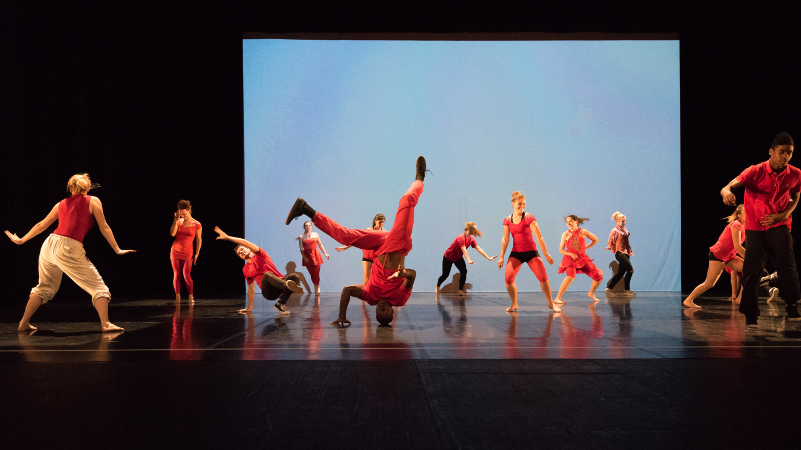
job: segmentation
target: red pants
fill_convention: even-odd
[[[193,260],[180,260],[171,258],[171,261],[174,274],[173,283],[175,293],[180,295],[181,283],[180,279],[182,274],[186,283],[188,295],[193,295],[193,281],[191,277],[191,269],[193,264]]]
[[[318,211],[312,220],[316,227],[343,245],[350,245],[363,250],[373,250],[376,257],[386,253],[399,253],[406,256],[412,248],[412,233],[414,222],[414,209],[423,190],[423,181],[416,180],[401,198],[392,229],[388,232],[382,230],[362,229],[350,229],[342,226]]]
[[[320,265],[309,265],[304,267],[308,268],[307,269],[309,273],[313,283],[313,285],[318,286],[320,282]]]
[[[513,284],[517,274],[522,266],[523,263],[515,257],[510,257],[507,262],[505,270],[505,284]],[[535,275],[541,283],[548,280],[546,271],[543,263],[541,257],[537,257],[530,260],[528,264]]]

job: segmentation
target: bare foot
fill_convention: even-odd
[[[124,331],[124,328],[117,326],[110,322],[106,322],[105,325],[101,326],[102,331],[103,333]]]
[[[511,312],[519,310],[518,309],[518,305],[516,304],[514,304],[505,310],[508,312]]]
[[[435,288],[435,294],[439,294],[440,292],[440,288],[441,287],[437,286]]]
[[[458,295],[463,296],[467,295],[466,294],[464,290],[459,290],[458,293]]]
[[[182,302],[181,301],[181,299],[180,295],[176,294],[175,302],[178,303]]]
[[[599,301],[594,294],[595,293],[589,293],[586,295],[595,301],[593,302],[599,302]]]
[[[696,304],[691,300],[686,300],[682,303],[685,307],[701,309],[701,307]]]
[[[566,303],[559,298],[557,298],[554,300],[554,304],[564,304]]]
[[[241,314],[248,314],[252,313],[252,309],[241,309],[237,311],[237,312]]]
[[[286,283],[286,287],[292,291],[294,292],[298,292],[302,293],[303,292],[303,288],[301,287],[296,283],[292,280],[287,280]]]
[[[18,332],[28,332],[38,330],[36,329],[38,328],[33,326],[28,323],[24,324],[20,324],[18,327]]]
[[[561,312],[561,308],[555,304],[554,304],[552,308],[551,308],[554,312],[555,313],[559,313]]]
[[[193,295],[189,295],[188,300],[190,304],[194,303],[195,301]]]

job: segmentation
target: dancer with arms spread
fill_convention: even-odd
[[[59,224],[55,231],[43,243],[39,258],[39,284],[32,289],[23,317],[18,326],[20,332],[37,330],[30,323],[31,317],[41,305],[51,300],[60,287],[62,276],[65,273],[79,286],[91,295],[93,304],[100,318],[102,332],[124,331],[108,320],[108,306],[111,297],[110,292],[93,264],[86,258],[83,243],[84,236],[96,221],[102,234],[114,251],[120,256],[136,251],[120,249],[105,218],[102,204],[97,197],[89,196],[88,192],[97,185],[92,184],[88,174],[76,174],[69,179],[67,187],[71,196],[57,203],[46,217],[21,238],[5,230],[6,235],[16,244],[21,245],[44,231],[58,219]]]
[[[715,245],[709,248],[708,258],[709,262],[707,275],[705,281],[696,287],[688,297],[684,300],[683,305],[690,308],[702,308],[693,302],[699,296],[715,285],[724,269],[730,269],[733,282],[732,294],[734,301],[738,301],[741,294],[737,280],[741,279],[743,267],[743,260],[739,255],[746,255],[746,251],[742,244],[745,239],[744,227],[747,220],[742,203],[735,210],[731,215],[724,218],[728,223]]]
[[[449,275],[453,265],[456,265],[460,273],[459,287],[458,294],[464,296],[465,294],[464,287],[465,287],[467,271],[465,260],[466,258],[468,264],[475,264],[475,262],[470,260],[466,247],[474,247],[482,256],[491,261],[496,259],[497,255],[491,258],[478,246],[476,241],[473,236],[483,237],[483,233],[476,228],[475,222],[465,222],[464,233],[458,236],[448,248],[443,256],[442,267],[442,274],[439,278],[435,290],[436,295],[440,293],[440,287]]]
[[[801,195],[801,170],[788,164],[794,152],[794,141],[788,133],[782,132],[775,137],[769,150],[769,160],[747,168],[720,191],[724,204],[736,206],[736,197],[731,190],[744,186],[744,208],[746,219],[745,229],[747,250],[743,264],[743,291],[739,311],[745,315],[746,326],[754,327],[758,325],[759,308],[757,303],[758,289],[768,252],[778,273],[781,294],[786,303],[787,319],[791,321],[801,320],[797,307],[801,292],[794,254],[793,241],[790,231],[792,215]]]
[[[603,272],[594,265],[593,260],[588,257],[586,250],[597,244],[599,240],[596,236],[579,226],[590,219],[580,218],[575,215],[570,215],[564,218],[568,229],[564,232],[561,238],[559,252],[564,255],[557,273],[565,273],[566,276],[559,289],[555,303],[564,304],[562,297],[575,278],[577,273],[586,273],[593,281],[587,295],[595,302],[599,301],[595,296],[595,292],[603,279]],[[590,240],[590,244],[586,245],[585,238]]]
[[[535,236],[549,264],[553,264],[554,260],[548,252],[535,218],[531,215],[525,213],[526,203],[526,197],[519,191],[514,191],[512,195],[513,214],[503,220],[504,230],[498,268],[503,268],[504,256],[509,242],[510,232],[513,238],[513,247],[508,260],[504,274],[507,291],[513,304],[505,310],[509,312],[518,311],[516,276],[523,264],[527,264],[539,280],[541,289],[546,298],[549,308],[560,313],[560,308],[553,303],[550,285],[545,268],[534,241]]]
[[[414,270],[404,267],[405,257],[412,248],[412,234],[414,222],[414,209],[423,190],[426,167],[425,157],[417,157],[415,180],[400,200],[393,227],[388,233],[376,230],[349,229],[310,207],[302,198],[298,198],[287,216],[286,225],[301,215],[309,216],[316,227],[343,245],[374,251],[375,256],[368,281],[365,285],[351,285],[344,288],[341,295],[339,317],[330,324],[342,327],[352,323],[346,318],[347,307],[352,296],[363,300],[370,305],[376,305],[376,320],[383,325],[388,325],[394,318],[393,306],[404,306],[411,294],[416,274]]]
[[[374,254],[373,250],[362,250],[363,254],[362,262],[364,279],[362,285],[366,284],[369,278],[369,275],[371,271]],[[379,213],[374,217],[372,226],[370,229],[378,231],[388,232],[383,230],[383,226],[385,222],[385,216]],[[336,252],[341,252],[353,246],[348,245],[335,248]]]
[[[324,262],[320,253],[317,249],[318,247],[326,257],[330,261],[330,255],[325,250],[319,238],[318,233],[312,231],[313,226],[311,221],[306,221],[303,226],[305,233],[298,237],[299,244],[302,257],[302,265],[306,267],[310,274],[314,287],[315,296],[319,297],[321,294],[319,286],[320,280],[320,267]]]
[[[217,239],[236,243],[235,252],[246,263],[243,267],[243,272],[248,286],[247,299],[247,307],[237,312],[247,314],[252,312],[255,301],[255,286],[258,285],[264,297],[269,300],[277,300],[273,307],[282,314],[291,314],[285,305],[293,292],[302,292],[302,288],[298,285],[300,278],[296,273],[282,275],[278,270],[269,255],[260,247],[244,239],[230,236],[218,227],[213,230],[218,234]]]
[[[181,277],[183,276],[187,288],[189,303],[194,303],[193,290],[193,281],[191,277],[192,266],[196,264],[202,244],[202,225],[191,216],[192,207],[188,200],[179,200],[170,233],[175,238],[171,250],[170,257],[174,274],[173,279],[173,285],[177,303],[181,301]]]

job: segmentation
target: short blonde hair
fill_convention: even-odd
[[[612,216],[612,220],[615,221],[617,221],[620,217],[625,218],[626,216],[620,212],[618,211],[616,211]]]
[[[86,173],[72,175],[68,181],[67,188],[69,192],[73,193],[81,193],[86,192],[90,189],[99,187],[99,184],[93,184],[88,174]]]
[[[476,228],[476,226],[475,222],[465,222],[465,231],[470,235],[481,237],[484,236],[482,232]]]
[[[514,203],[521,199],[525,199],[525,196],[519,191],[514,191],[512,194],[512,198],[511,202]]]

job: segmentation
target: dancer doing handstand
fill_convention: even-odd
[[[522,265],[527,263],[539,281],[541,289],[546,298],[549,308],[560,313],[560,308],[553,303],[550,285],[545,268],[534,241],[535,236],[549,264],[553,264],[554,260],[548,252],[535,218],[531,215],[525,213],[526,203],[525,196],[519,191],[514,191],[512,195],[513,214],[504,218],[504,233],[502,239],[502,245],[498,265],[499,269],[503,267],[504,257],[511,233],[513,240],[513,247],[505,271],[505,280],[507,291],[513,304],[505,311],[510,312],[517,311],[518,307],[515,278]]]
[[[282,314],[290,314],[285,305],[292,293],[304,291],[298,284],[300,280],[299,276],[294,273],[283,275],[279,272],[269,255],[260,247],[244,239],[230,236],[223,232],[218,226],[213,230],[219,235],[216,239],[229,241],[236,244],[235,253],[246,262],[242,269],[248,285],[248,307],[237,312],[245,314],[252,312],[255,301],[255,285],[257,284],[262,291],[262,295],[269,300],[278,300],[273,307]]]
[[[414,222],[414,209],[423,190],[426,167],[425,159],[419,155],[416,164],[416,173],[415,180],[400,200],[394,223],[388,234],[377,230],[364,230],[346,228],[310,207],[302,198],[298,198],[288,214],[286,221],[287,225],[294,219],[302,215],[307,215],[318,228],[343,245],[356,247],[365,250],[374,250],[375,254],[368,282],[364,285],[351,285],[344,288],[341,295],[339,317],[330,324],[342,327],[351,323],[346,317],[347,307],[352,296],[363,300],[370,305],[376,305],[376,320],[383,325],[387,325],[393,320],[394,314],[393,306],[404,306],[409,299],[416,275],[415,271],[404,267],[405,257],[412,248],[412,234]]]
[[[23,317],[18,326],[18,331],[23,332],[37,330],[30,323],[31,317],[40,306],[53,298],[60,286],[63,272],[67,274],[75,283],[91,295],[93,304],[99,315],[102,332],[124,331],[108,320],[108,305],[110,301],[110,293],[94,265],[86,257],[82,242],[85,236],[96,220],[103,236],[118,255],[130,254],[136,250],[121,250],[118,245],[104,215],[102,204],[97,197],[87,195],[90,189],[98,186],[92,184],[88,174],[76,174],[69,179],[67,187],[71,195],[55,205],[45,219],[35,225],[27,234],[20,238],[15,234],[5,231],[6,235],[16,244],[21,245],[47,229],[57,219],[59,224],[55,231],[43,242],[39,257],[39,284],[32,289]]]
[[[465,287],[467,271],[465,260],[466,258],[468,264],[475,264],[475,262],[470,260],[467,248],[472,247],[476,249],[482,256],[491,261],[496,259],[497,255],[491,258],[478,246],[476,241],[473,236],[483,237],[483,233],[476,228],[475,222],[465,222],[464,233],[458,236],[447,249],[443,257],[442,266],[442,274],[439,278],[435,290],[436,295],[440,293],[440,287],[449,275],[453,265],[456,265],[460,273],[459,286],[458,294],[464,296],[465,294],[464,287]]]
[[[595,296],[595,292],[603,279],[603,272],[595,266],[586,253],[586,249],[590,248],[598,243],[598,238],[588,231],[578,227],[590,219],[580,218],[575,215],[570,215],[564,218],[568,228],[562,235],[559,250],[564,256],[557,273],[565,273],[566,276],[561,285],[554,302],[558,304],[564,304],[561,298],[572,283],[577,273],[586,273],[593,281],[587,295],[596,302],[600,301]],[[590,244],[585,247],[585,237],[591,240]]]

